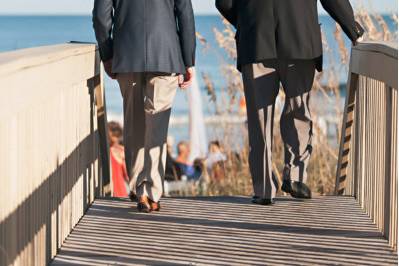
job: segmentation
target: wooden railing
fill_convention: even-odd
[[[92,44],[64,44],[60,45],[14,51],[0,54],[0,199],[0,265],[46,265],[55,255],[58,249],[82,216],[95,197],[104,193],[102,184],[108,182],[109,172],[107,145],[105,141],[106,120],[104,94],[99,59],[96,46]]]
[[[396,44],[370,42],[360,44],[352,49],[350,69],[341,139],[340,153],[337,172],[336,191],[338,195],[350,195],[356,197],[362,207],[370,216],[376,224],[378,228],[389,241],[392,248],[397,249],[398,221],[398,193],[397,189],[398,181],[397,157],[398,131],[398,52]]]

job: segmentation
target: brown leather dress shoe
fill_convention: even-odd
[[[148,199],[151,207],[152,212],[153,211],[160,211],[161,207],[160,200],[159,202],[155,202],[150,199]]]
[[[141,196],[138,200],[137,208],[139,212],[150,213],[152,210],[149,200],[147,196]]]

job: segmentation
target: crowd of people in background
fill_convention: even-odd
[[[164,182],[173,182],[177,181],[190,182],[196,182],[205,176],[212,180],[219,181],[223,179],[225,175],[225,162],[227,158],[219,141],[213,141],[209,143],[208,154],[203,158],[190,159],[191,152],[189,142],[185,141],[181,141],[177,144],[174,152],[173,138],[168,136],[167,147],[167,156]],[[111,185],[112,187],[112,196],[117,197],[128,197],[130,193],[129,184],[129,179],[126,168],[123,141],[123,127],[117,122],[109,122],[108,127],[108,133],[110,149],[110,157],[112,173]]]

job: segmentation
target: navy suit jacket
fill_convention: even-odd
[[[93,12],[93,24],[100,51],[101,59],[105,61],[113,59],[113,73],[144,72],[184,73],[187,68],[195,65],[195,56],[196,42],[194,16],[191,0],[95,0]]]
[[[238,63],[239,70],[242,65],[259,62],[266,59],[315,59],[317,62],[317,70],[322,71],[322,42],[320,25],[318,19],[317,0],[216,0],[216,6],[224,17],[237,29],[236,39],[237,43]],[[349,0],[320,0],[325,9],[341,26],[349,38],[354,42],[363,34],[363,29],[355,20],[353,10]]]

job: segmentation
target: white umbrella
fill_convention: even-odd
[[[190,157],[190,161],[194,161],[196,158],[204,158],[207,153],[207,145],[206,128],[203,114],[202,103],[202,99],[201,95],[198,81],[196,73],[194,71],[194,80],[192,86],[187,90],[189,106],[189,117],[190,139],[190,146],[191,152]]]

